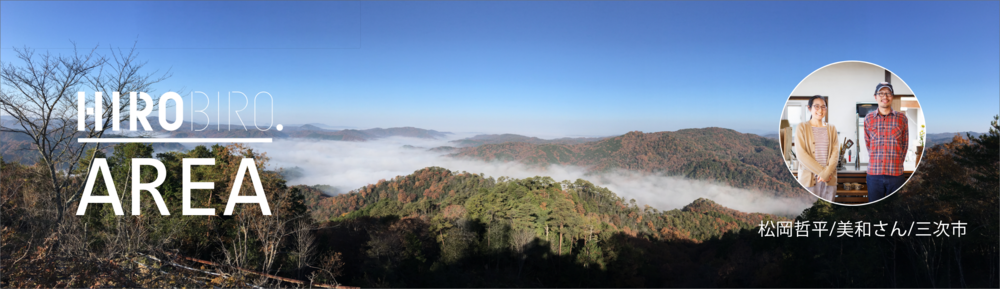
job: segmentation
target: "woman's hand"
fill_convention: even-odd
[[[827,180],[822,177],[818,177],[819,180],[824,183],[828,182],[828,180]]]

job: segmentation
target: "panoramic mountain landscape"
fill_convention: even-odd
[[[1000,288],[1000,58],[1000,1],[729,1],[0,1],[0,288],[611,288],[821,288]],[[874,202],[841,205],[818,199],[794,180],[780,150],[779,120],[797,124],[817,116],[838,128],[839,139],[858,141],[858,110],[887,99],[909,120],[910,143],[925,142],[917,162],[909,150],[903,160],[912,175],[898,191]],[[862,193],[860,173],[844,172],[844,190]],[[885,82],[892,97],[871,90]]]
[[[261,171],[272,215],[263,219],[256,205],[237,206],[234,216],[181,216],[181,158],[215,158],[221,165],[196,167],[193,180],[220,183],[209,193],[194,194],[195,207],[222,209],[228,198],[227,189],[238,180],[248,189],[250,181],[232,179],[240,157],[252,156],[262,168],[275,168],[272,155],[243,145],[211,146],[155,154],[169,172],[160,190],[172,216],[160,216],[153,201],[143,197],[139,207],[147,214],[131,223],[115,216],[110,205],[90,205],[85,215],[70,220],[47,239],[28,233],[48,231],[53,222],[40,166],[3,161],[3,228],[3,245],[4,260],[3,287],[163,286],[226,287],[264,286],[371,287],[668,287],[815,286],[844,287],[948,285],[985,286],[997,281],[987,277],[996,270],[997,198],[1000,128],[995,120],[991,132],[975,139],[954,138],[952,142],[927,148],[926,162],[902,192],[879,203],[858,208],[837,206],[819,200],[792,217],[735,210],[701,197],[678,208],[662,209],[645,205],[585,179],[557,180],[547,176],[511,177],[429,167],[377,181],[332,196],[328,185],[290,185],[278,170]],[[647,162],[653,153],[633,155],[634,163],[620,163],[645,140],[656,145],[646,152],[663,152],[661,146],[703,155],[691,146],[698,137],[764,139],[723,129],[711,128],[645,134],[636,132],[599,141],[540,151],[550,154],[564,148],[565,153],[553,158],[524,149],[520,154],[487,154],[537,165],[555,161],[584,162],[583,156],[603,155],[610,160],[587,162],[590,174],[616,166],[636,168],[635,164],[660,164],[668,161]],[[846,220],[889,220],[906,223],[927,220],[969,223],[965,236],[930,240],[911,236],[848,238],[828,236],[808,238],[767,237],[761,225],[783,222],[838,222]],[[114,179],[125,178],[132,157],[154,157],[151,145],[118,143],[107,157]],[[735,146],[726,142],[708,147],[720,153],[705,159],[770,152],[771,144],[764,140],[757,145]],[[736,165],[719,166],[720,172],[746,170]],[[462,152],[488,152],[489,144]],[[130,194],[119,194],[125,204],[131,202]],[[408,148],[401,152],[424,152],[428,149]],[[840,278],[851,267],[853,279]],[[923,276],[925,271],[952,273]],[[142,179],[151,180],[153,176],[144,171]],[[367,142],[334,142],[363,145]]]

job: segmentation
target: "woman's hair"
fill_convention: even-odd
[[[826,99],[824,98],[820,95],[815,95],[809,99],[808,103],[808,107],[811,109],[813,105],[814,101],[814,100],[819,99],[824,100],[824,103],[826,103]],[[812,116],[810,113],[810,118],[811,120]]]
[[[808,106],[811,108],[813,104],[815,99],[823,99],[825,104],[827,100],[820,95],[816,95],[812,97],[808,100]]]

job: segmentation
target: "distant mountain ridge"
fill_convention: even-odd
[[[961,138],[968,139],[967,134],[969,134],[973,137],[977,137],[986,133],[981,133],[969,131],[965,131],[967,132],[941,133],[925,134],[925,147],[930,147],[939,144],[950,143],[956,135],[960,136]]]
[[[303,128],[286,129],[282,131],[271,130],[267,131],[262,131],[254,129],[244,130],[207,130],[199,132],[195,131],[183,131],[179,130],[171,133],[171,137],[233,138],[300,138],[326,140],[347,141],[368,141],[383,138],[396,136],[434,139],[446,137],[449,133],[410,127],[386,128],[377,128],[361,130],[348,129],[336,131],[321,129],[314,126],[308,125]]]
[[[452,133],[410,127],[376,128],[360,130],[353,129],[335,130],[325,129],[318,124],[309,124],[284,127],[282,132],[273,127],[266,131],[257,130],[251,123],[244,129],[242,124],[208,125],[184,121],[177,130],[171,132],[166,130],[160,125],[158,117],[146,117],[153,135],[168,133],[168,137],[175,138],[298,138],[325,140],[350,141],[367,141],[390,137],[407,137],[431,139],[445,138]],[[32,165],[38,157],[28,136],[15,132],[0,132],[0,155],[7,161],[17,161]],[[159,152],[167,151],[186,150],[184,146],[178,143],[153,143],[154,149]],[[116,134],[128,132],[130,128],[130,122],[126,121],[119,124],[120,132],[107,130],[103,137],[124,137]],[[19,129],[16,119],[5,116],[0,119],[4,128]],[[142,125],[137,125],[137,131],[146,132]]]
[[[514,134],[482,134],[473,137],[451,141],[453,143],[460,147],[473,147],[485,144],[496,144],[514,142],[537,144],[578,144],[597,141],[605,138],[603,137],[596,137],[586,138],[588,137],[572,138],[567,137],[549,140]]]
[[[411,127],[379,128],[375,128],[362,130],[346,129],[337,131],[325,130],[314,126],[310,126],[305,129],[292,130],[288,130],[285,137],[346,141],[366,141],[395,136],[431,139],[435,139],[447,137],[450,133]]]
[[[282,132],[273,127],[266,131],[257,130],[251,123],[244,128],[245,124],[207,125],[194,123],[193,128],[190,122],[184,122],[180,129],[170,132],[170,137],[185,138],[300,138],[345,141],[366,141],[395,136],[434,139],[446,137],[452,133],[409,127],[375,128],[361,130],[351,129],[334,130],[321,127],[326,125],[314,123],[297,126],[284,126]],[[166,131],[160,126],[157,117],[150,117],[149,121],[153,131],[165,132]],[[204,130],[196,131],[203,128]]]
[[[296,129],[301,130],[315,130],[322,131],[326,129],[324,129],[312,124],[307,124],[300,126]]]
[[[687,129],[670,132],[645,133],[634,131],[620,136],[606,138],[598,141],[576,144],[549,144],[515,143],[486,144],[455,149],[450,156],[489,161],[515,161],[530,165],[548,165],[553,164],[583,166],[593,173],[605,172],[618,169],[687,177],[693,179],[717,181],[734,187],[774,192],[780,196],[801,196],[803,192],[784,165],[777,141],[757,135],[740,133],[730,129],[713,128]]]

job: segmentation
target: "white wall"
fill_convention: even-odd
[[[828,106],[829,122],[836,127],[839,133],[839,141],[843,142],[845,138],[853,140],[856,145],[860,143],[856,137],[857,129],[855,106],[859,102],[875,102],[874,96],[876,84],[885,81],[885,68],[870,63],[855,61],[848,61],[835,63],[816,70],[800,82],[790,94],[790,96],[804,96],[823,95],[829,98]],[[924,124],[922,109],[907,109],[907,116],[910,120],[910,149],[915,150],[920,124]],[[897,76],[893,73],[891,80],[895,94],[900,95],[913,95],[912,90]],[[908,162],[904,162],[904,167],[911,171],[914,166],[913,157],[909,157]],[[862,163],[867,161],[867,155],[863,154]]]

